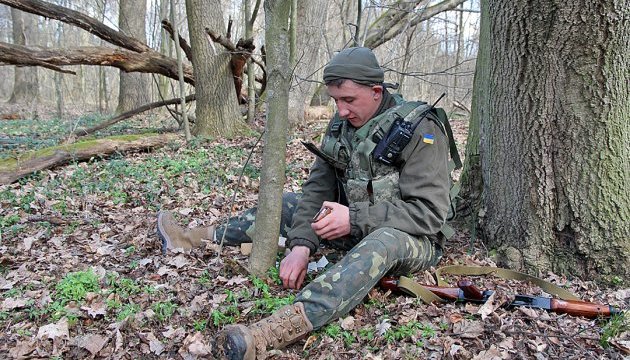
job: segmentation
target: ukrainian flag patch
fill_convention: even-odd
[[[433,144],[434,142],[434,135],[432,134],[424,134],[423,137],[423,142],[429,144]]]

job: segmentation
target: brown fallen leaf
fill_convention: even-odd
[[[39,328],[37,337],[40,339],[44,338],[51,339],[55,340],[56,338],[69,339],[69,333],[67,317],[66,319],[65,317],[61,319],[55,324],[51,324],[45,325]]]
[[[463,338],[476,338],[482,335],[484,331],[484,324],[479,321],[464,320],[453,325],[453,333],[458,335]]]
[[[85,349],[90,352],[95,357],[103,348],[108,341],[108,338],[100,335],[94,334],[90,334],[88,335],[80,336],[74,339],[74,344],[75,346]]]
[[[29,299],[23,298],[6,298],[2,303],[0,306],[0,310],[1,309],[5,311],[12,310],[18,308],[22,308],[26,306],[28,302]]]

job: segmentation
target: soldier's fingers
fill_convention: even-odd
[[[306,275],[306,271],[301,271],[296,284],[296,289],[300,289],[301,288],[304,281]]]

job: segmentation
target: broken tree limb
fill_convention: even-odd
[[[246,100],[241,93],[244,69],[248,59],[252,57],[255,46],[253,43],[253,39],[240,39],[235,46],[228,37],[223,37],[207,27],[205,30],[212,40],[226,48],[231,55],[230,65],[233,76],[237,98],[239,99],[239,103],[244,104]],[[266,74],[263,68],[263,72]]]
[[[41,66],[42,62],[48,64],[56,66],[73,65],[95,65],[116,67],[126,72],[157,73],[173,79],[178,79],[177,64],[175,60],[152,50],[143,53],[139,53],[127,50],[104,47],[82,47],[58,49],[50,49],[38,47],[30,47],[0,42],[0,62],[21,66]],[[192,66],[184,65],[184,78],[187,83],[194,85],[194,78]]]
[[[150,103],[121,114],[113,118],[89,128],[77,128],[69,137],[67,143],[72,143],[75,137],[80,137],[91,134],[97,131],[108,127],[121,121],[146,111],[156,108],[168,105],[177,104],[181,102],[181,97],[172,99]],[[197,95],[193,94],[185,97],[186,104],[187,103],[195,100],[196,96]]]
[[[151,48],[142,42],[132,37],[126,35],[109,27],[101,22],[89,16],[77,11],[69,9],[69,8],[38,0],[0,0],[0,3],[23,11],[42,16],[46,18],[58,20],[81,28],[91,33],[108,42],[132,51],[139,52],[153,51]]]
[[[73,161],[87,160],[95,156],[104,156],[120,152],[136,151],[160,147],[171,141],[179,138],[174,134],[163,134],[159,135],[129,135],[90,140],[67,145],[57,146],[23,154],[17,158],[0,160],[0,185],[9,184],[34,172],[51,168]]]
[[[180,35],[178,35],[179,40],[179,44],[181,48],[184,52],[186,56],[187,59],[191,62],[192,62],[192,50],[190,46],[184,38]],[[170,36],[173,41],[175,41],[174,36],[174,30],[172,26],[168,20],[164,19],[161,23],[164,29]]]

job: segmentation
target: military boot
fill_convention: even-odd
[[[273,349],[281,349],[300,339],[313,330],[313,326],[305,314],[303,304],[299,302],[281,308],[272,315],[248,327],[241,325],[229,325],[218,335],[215,349],[219,358],[226,358],[230,360],[244,360],[265,359],[267,355],[267,351]]]
[[[171,212],[167,211],[160,211],[158,214],[157,229],[157,233],[162,243],[162,253],[165,254],[168,249],[180,248],[187,249],[200,246],[202,239],[213,240],[214,236],[214,227],[199,227],[191,229],[180,227],[176,222]]]

